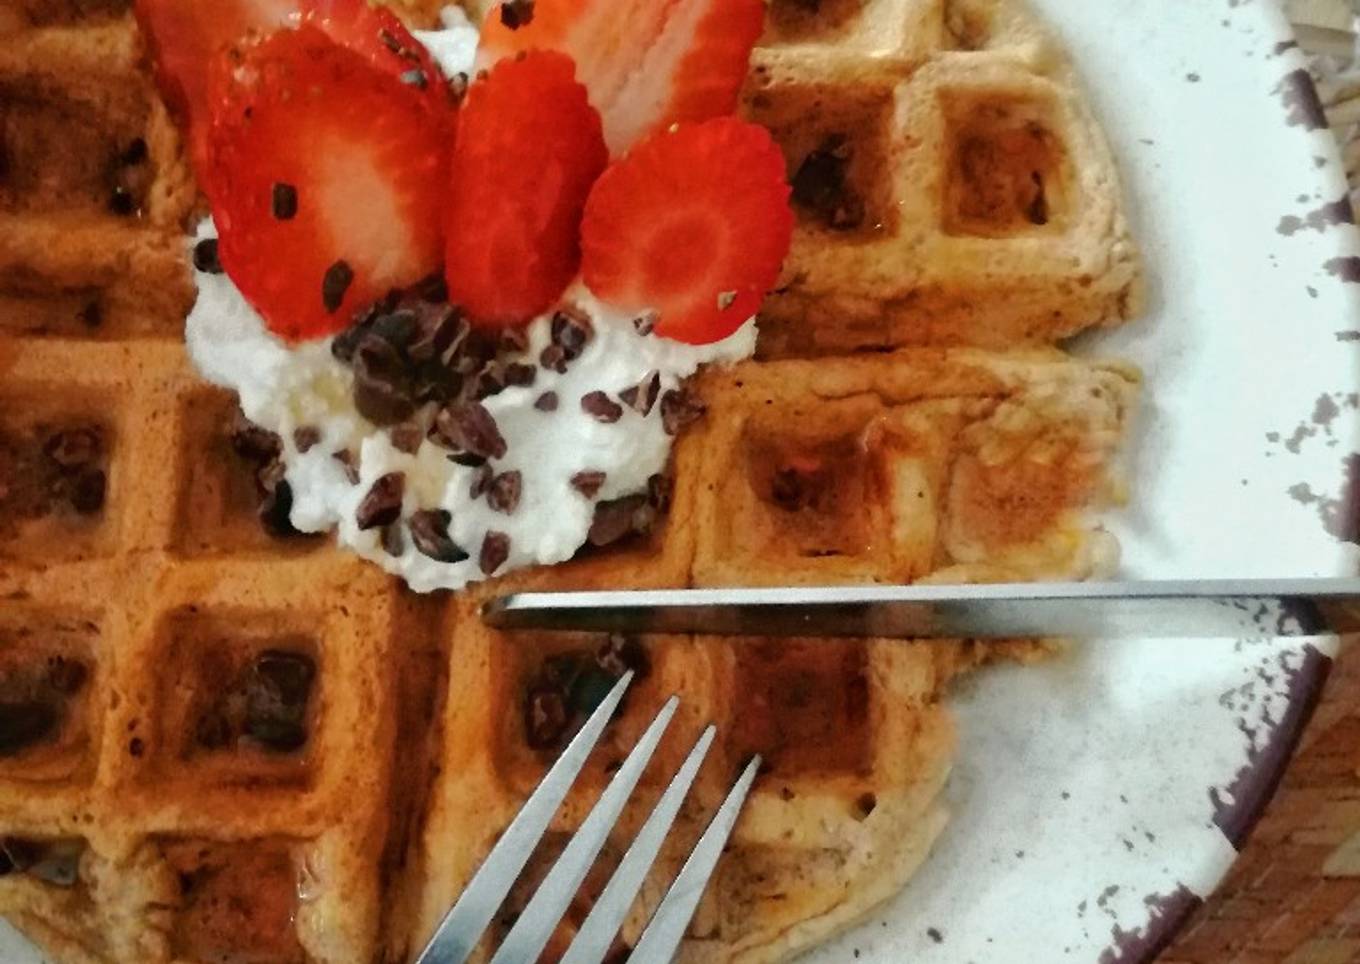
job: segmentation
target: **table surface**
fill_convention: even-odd
[[[1352,964],[1360,961],[1360,642],[1353,640],[1335,666],[1326,693],[1272,804],[1221,889],[1194,914],[1176,942],[1159,958],[1160,964]],[[1298,30],[1301,45],[1316,56],[1320,90],[1339,140],[1353,187],[1360,188],[1360,71],[1355,69],[1356,21],[1360,0],[1289,0],[1285,5]]]

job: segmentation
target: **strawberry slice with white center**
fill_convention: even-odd
[[[505,57],[530,49],[554,49],[567,53],[576,61],[578,78],[584,83],[603,120],[606,141],[612,154],[618,156],[647,134],[678,122],[703,120],[733,113],[749,67],[750,54],[764,26],[764,0],[536,0],[526,21],[518,5],[502,5],[491,10],[483,26],[478,55],[478,68],[485,68]]]
[[[216,0],[212,2],[176,0],[135,0],[135,15],[153,53],[157,84],[167,103],[190,129],[189,142],[196,145],[207,127],[208,66],[222,49],[253,32],[266,34],[283,27],[296,25],[300,18],[298,0]]]
[[[366,0],[136,0],[135,14],[154,56],[157,84],[170,107],[186,126],[192,157],[197,168],[204,160],[204,142],[211,110],[210,67],[217,55],[228,47],[253,36],[262,37],[281,29],[296,28],[304,19],[325,32],[335,42],[357,51],[376,67],[430,93],[437,111],[441,106],[436,98],[448,99],[448,90],[432,57],[389,9],[370,5]]]
[[[446,181],[447,123],[432,123],[425,93],[372,65],[363,55],[337,45],[316,27],[306,24],[223,54],[214,83],[215,108],[208,142],[212,211],[219,233],[219,256],[225,271],[274,332],[288,339],[313,338],[336,332],[351,324],[354,314],[394,289],[408,286],[438,271],[442,258],[441,214]]]
[[[774,285],[791,242],[793,222],[783,156],[766,129],[727,116],[697,124],[682,124],[648,137],[599,177],[588,199],[582,223],[582,276],[589,289],[600,298],[629,312],[658,311],[656,334],[692,344],[710,343],[729,336],[757,311],[766,292]]]

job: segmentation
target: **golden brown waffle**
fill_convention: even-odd
[[[417,871],[422,883],[414,940],[426,938],[560,747],[560,739],[542,740],[534,725],[553,715],[534,701],[570,675],[566,704],[583,676],[599,689],[601,638],[490,631],[475,616],[479,596],[518,587],[664,586],[1085,577],[1108,562],[1107,538],[1087,515],[1118,487],[1113,457],[1134,403],[1138,380],[1122,367],[1075,362],[1052,350],[1007,354],[923,349],[835,362],[747,363],[700,379],[708,417],[677,445],[674,503],[663,555],[602,558],[500,580],[457,606],[451,663],[450,699],[445,710],[441,776],[435,785]],[[754,751],[769,759],[684,951],[691,960],[771,960],[832,933],[896,891],[921,861],[947,818],[938,796],[952,759],[954,732],[941,698],[950,678],[989,657],[1034,654],[1034,648],[844,640],[727,640],[659,636],[639,641],[644,657],[604,659],[648,671],[532,864],[542,873],[666,695],[681,692],[685,700],[642,794],[616,834],[616,859],[705,723],[718,723],[721,749],[707,763],[667,856],[623,936],[633,940],[733,777]],[[573,910],[577,924],[589,910],[588,895]],[[517,908],[513,901],[501,918],[507,928]],[[1002,531],[993,524],[1000,513],[1011,521]]]
[[[996,354],[964,348],[832,358],[852,347],[947,339],[986,342],[1052,337],[1119,317],[1137,274],[1109,161],[1061,60],[1025,17],[958,2],[824,0],[816,24],[794,0],[776,2],[748,102],[776,128],[794,174],[851,117],[853,137],[926,138],[918,158],[835,146],[855,187],[881,159],[916,179],[931,156],[947,171],[944,113],[909,110],[900,125],[882,105],[981,91],[1015,117],[1038,117],[1060,147],[1050,223],[1000,231],[987,217],[1007,185],[957,200],[952,222],[898,203],[893,236],[817,226],[803,210],[789,287],[769,305],[764,354],[822,353],[818,361],[751,362],[700,380],[710,415],[676,447],[674,504],[660,531],[558,568],[521,573],[461,597],[418,597],[322,538],[276,539],[261,528],[256,468],[233,447],[234,398],[197,380],[179,342],[190,298],[183,233],[196,201],[177,135],[148,79],[128,0],[10,0],[0,11],[0,780],[0,911],[60,961],[288,964],[409,959],[446,909],[599,687],[626,664],[648,669],[531,866],[541,874],[619,757],[670,691],[683,694],[683,708],[606,856],[617,854],[704,722],[718,722],[721,738],[623,940],[631,940],[738,766],[754,751],[770,760],[685,947],[687,960],[768,960],[794,951],[845,925],[901,887],[945,823],[939,794],[954,748],[943,692],[950,678],[1008,649],[960,644],[500,635],[481,625],[475,606],[488,593],[506,589],[1088,576],[1109,563],[1109,542],[1088,514],[1118,492],[1109,470],[1137,389],[1130,373],[1037,349]],[[427,26],[439,4],[410,0],[397,6]],[[872,280],[902,271],[916,294],[887,291]],[[498,927],[522,904],[533,875],[517,890]],[[561,933],[585,913],[596,873]],[[982,109],[973,122],[1008,124]]]
[[[746,116],[771,128],[786,156],[799,223],[779,287],[762,309],[762,356],[802,356],[913,344],[972,344],[993,347],[1058,340],[1091,326],[1119,324],[1139,311],[1140,258],[1129,236],[1119,179],[1102,132],[1089,111],[1069,60],[1020,0],[772,0],[767,31],[756,53],[745,97]]]

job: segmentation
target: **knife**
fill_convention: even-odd
[[[940,638],[1109,637],[1175,638],[1180,637],[1261,638],[1325,635],[1360,631],[1360,578],[1270,579],[948,585],[808,587],[516,593],[490,600],[483,608],[484,621],[499,629],[639,633],[686,633],[731,636],[803,636],[925,639]]]

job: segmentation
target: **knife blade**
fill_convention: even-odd
[[[1360,631],[1360,578],[1271,579],[949,585],[807,587],[518,593],[491,599],[483,608],[484,621],[499,629],[637,633],[675,633],[732,636],[866,637],[907,639],[1069,637],[1126,638],[1232,637],[1263,638],[1340,634]]]

